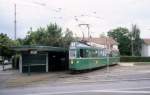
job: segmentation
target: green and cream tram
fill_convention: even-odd
[[[119,52],[117,51],[111,51],[109,54],[109,61],[108,63],[107,54],[108,50],[106,49],[105,48],[92,46],[85,43],[77,42],[72,42],[70,46],[69,53],[69,69],[74,71],[83,70],[93,69],[96,68],[108,65],[109,63],[109,65],[116,64],[119,62]]]

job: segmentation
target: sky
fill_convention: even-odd
[[[132,24],[136,24],[139,28],[141,31],[141,37],[144,38],[150,38],[150,11],[149,13],[150,5],[150,0],[0,0],[0,33],[4,33],[8,35],[9,37],[14,38],[14,4],[16,4],[17,30],[17,38],[22,38],[26,36],[28,31],[29,31],[31,26],[33,30],[35,30],[40,27],[45,27],[50,23],[56,23],[62,27],[64,32],[66,28],[68,28],[73,31],[74,35],[77,36],[82,36],[82,32],[86,37],[87,35],[87,27],[85,26],[80,26],[79,28],[79,24],[89,24],[90,29],[89,27],[90,35],[93,37],[97,37],[101,34],[105,34],[110,30],[119,27],[125,27],[131,30],[131,28]]]

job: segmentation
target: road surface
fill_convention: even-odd
[[[0,89],[0,95],[150,95],[150,80],[149,80],[141,79],[143,80],[125,81],[121,81],[103,82],[89,83],[71,84],[61,84],[45,86],[33,87],[22,87],[16,88]]]
[[[31,78],[34,78],[38,76],[42,77],[43,74],[40,75],[38,74],[30,76],[23,75],[16,72],[10,71],[1,71],[0,76],[0,95],[150,95],[150,65],[144,65],[144,66],[124,67],[116,67],[110,68],[110,72],[107,76],[102,70],[99,70],[88,73],[76,75],[70,75],[66,74],[62,75],[63,73],[58,74],[56,75],[61,77],[51,76],[50,77],[51,73],[46,74],[46,77],[43,78],[47,80],[45,83],[39,84],[41,82],[37,81],[30,85],[29,84],[18,86],[10,86],[4,82],[8,79],[15,80],[18,78],[22,78],[18,80],[20,84],[24,81],[19,81],[25,78],[25,80],[27,80]],[[57,79],[56,81],[54,80],[53,81],[50,79]],[[66,81],[70,83],[68,83],[62,81]],[[17,83],[17,81],[13,81],[13,82]],[[78,81],[80,82],[75,82]]]

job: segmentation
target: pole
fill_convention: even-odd
[[[88,32],[88,42],[90,39],[90,35],[89,28],[89,24],[87,24]]]
[[[14,4],[14,40],[16,40],[16,4]]]
[[[2,52],[2,46],[3,46],[1,42],[0,43],[0,47],[1,45],[0,50],[0,58],[1,56],[0,61],[2,65],[2,69],[4,72],[5,68],[4,67],[5,63],[4,65],[4,60]]]
[[[3,71],[5,71],[4,65],[5,65],[3,60],[2,63]]]
[[[31,68],[29,67],[31,67],[29,62],[28,65],[28,74],[30,77],[31,73]]]
[[[132,56],[134,56],[133,49],[133,37],[131,37],[131,46],[132,52]]]
[[[108,49],[109,51],[107,44],[108,46],[107,36],[106,39],[106,44],[107,56],[106,54],[107,60],[107,73],[109,73],[109,53]]]

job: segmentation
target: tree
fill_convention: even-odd
[[[65,32],[64,37],[62,37],[62,41],[61,39],[63,46],[64,47],[69,48],[70,43],[73,41],[74,41],[73,35],[72,31],[71,31],[67,28]]]
[[[111,37],[119,43],[118,47],[121,55],[131,55],[131,43],[129,35],[130,37],[130,33],[128,29],[126,28],[118,27],[118,28],[111,30],[108,32],[108,36]]]
[[[9,38],[6,34],[1,33],[0,36],[0,56],[9,57],[13,54],[13,52],[10,48],[11,46],[15,46],[17,43]]]
[[[23,42],[25,46],[26,45],[46,45],[45,42],[46,44],[45,40],[46,36],[45,38],[46,33],[45,28],[40,28],[42,27],[38,28],[35,32],[34,30],[33,32],[31,27],[29,32],[28,30],[28,33],[26,37]]]
[[[68,47],[68,46],[73,39],[72,32],[68,29],[66,29],[64,37],[63,35],[61,27],[60,27],[56,24],[50,24],[45,28],[41,28],[43,27],[38,28],[36,31],[32,31],[32,27],[30,30],[29,32],[28,30],[28,34],[24,40],[25,41],[21,41],[25,44],[23,45],[46,45],[51,46],[64,47]]]
[[[133,54],[132,55],[136,56],[140,56],[141,54],[142,43],[142,39],[140,37],[140,29],[136,26],[138,25],[132,25],[131,36],[132,46],[133,50],[132,51]]]
[[[62,35],[62,29],[56,24],[49,24],[51,25],[47,25],[47,30],[46,28],[47,36],[47,42],[48,40],[47,45],[56,46],[60,46],[60,42]]]

